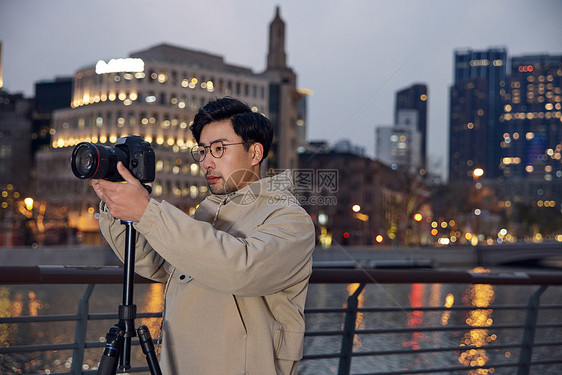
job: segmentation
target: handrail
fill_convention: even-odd
[[[472,284],[509,285],[562,285],[562,273],[558,272],[494,272],[480,273],[465,271],[425,269],[387,269],[365,268],[358,269],[314,268],[310,281],[312,283],[342,284],[353,283],[391,283],[400,284],[423,283]],[[0,266],[0,285],[35,284],[117,284],[123,282],[123,268],[104,266],[99,267],[89,266],[56,266],[52,265],[40,266]],[[150,283],[151,281],[140,276],[136,275],[135,282],[144,283]]]
[[[339,359],[339,375],[350,375],[352,359],[357,357],[450,352],[482,349],[477,346],[453,346],[391,349],[385,348],[357,351],[353,347],[354,336],[365,335],[434,332],[449,332],[467,330],[503,330],[516,329],[525,333],[522,342],[490,343],[485,348],[492,350],[515,348],[522,350],[517,362],[504,362],[464,367],[459,365],[439,368],[403,370],[399,372],[391,371],[357,375],[388,375],[454,372],[472,369],[503,368],[510,367],[518,370],[518,375],[529,374],[532,366],[562,364],[562,358],[532,358],[533,348],[553,346],[562,347],[562,341],[535,341],[535,330],[540,329],[562,329],[562,322],[546,322],[537,320],[537,310],[551,309],[562,312],[562,305],[540,305],[539,297],[546,286],[562,286],[562,272],[491,272],[483,273],[426,269],[335,269],[322,267],[313,269],[311,284],[341,284],[358,283],[359,287],[348,299],[345,307],[305,308],[305,314],[345,314],[345,323],[342,330],[308,330],[304,337],[337,336],[342,337],[340,352],[330,353],[304,353],[303,362],[332,358]],[[400,306],[358,307],[357,299],[365,285],[374,283],[389,284],[435,283],[452,284],[531,285],[541,286],[529,300],[528,304],[507,305],[431,307],[427,306],[405,307]],[[358,314],[371,313],[441,311],[472,311],[481,309],[527,311],[527,318],[523,321],[485,326],[452,325],[445,327],[441,326],[373,328],[365,329],[356,326]],[[0,285],[51,284],[89,284],[88,290],[81,302],[86,304],[94,284],[119,284],[123,282],[123,269],[119,267],[17,266],[0,266]],[[94,372],[81,370],[79,365],[85,348],[100,348],[104,344],[97,342],[86,342],[84,338],[87,321],[117,318],[117,314],[107,313],[89,314],[81,305],[77,314],[25,317],[0,317],[0,324],[15,324],[29,322],[77,321],[75,343],[58,344],[24,345],[0,348],[0,354],[56,350],[73,350],[77,362],[68,374],[89,374]],[[136,318],[151,317],[161,317],[161,312],[151,313],[139,313]],[[152,282],[137,275],[135,282],[146,283]],[[145,367],[137,367],[130,372],[147,371]]]

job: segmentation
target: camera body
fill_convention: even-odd
[[[81,179],[104,179],[110,181],[124,181],[117,169],[117,164],[120,160],[126,168],[130,171],[133,176],[143,183],[155,181],[155,153],[149,142],[138,136],[133,136],[120,137],[113,147],[94,144],[87,142],[82,142],[75,147],[72,154],[71,163],[72,170],[75,176]]]

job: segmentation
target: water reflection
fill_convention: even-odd
[[[449,309],[453,306],[455,299],[454,294],[450,293],[446,296],[444,306],[448,309]],[[445,310],[447,311],[444,311],[441,317],[441,323],[444,327],[445,326],[447,325],[451,315],[451,311],[449,310]]]
[[[488,327],[492,325],[493,321],[492,317],[493,309],[485,309],[495,300],[495,287],[488,284],[474,284],[469,287],[464,296],[465,304],[477,307],[478,309],[468,311],[466,320],[467,325],[475,327]],[[463,346],[475,346],[479,349],[470,349],[461,353],[458,361],[466,367],[483,366],[488,362],[489,358],[485,346],[496,339],[496,334],[489,334],[489,330],[485,328],[474,328],[465,333],[460,345]],[[479,374],[490,374],[495,372],[494,368],[488,369],[470,369],[468,375]],[[481,267],[477,267],[471,272],[480,273],[487,273],[491,271]]]
[[[11,308],[10,293],[8,288],[2,287],[0,290],[0,316],[12,316],[11,312]],[[9,346],[8,338],[11,336],[11,332],[14,328],[9,325],[5,324],[0,324],[0,344],[3,346]]]
[[[357,312],[355,326],[356,331],[365,327],[364,320],[364,312]],[[352,283],[347,285],[348,296],[351,296],[360,287],[360,283]],[[361,347],[362,343],[361,339],[358,335],[354,335],[353,342],[353,346],[354,350],[355,350]],[[358,302],[357,307],[360,308],[364,307],[365,302],[365,298],[364,293],[360,293],[357,298]],[[347,303],[345,303],[343,307],[347,307]]]
[[[149,286],[147,291],[145,295],[139,311],[154,312],[163,311],[164,289],[164,284],[158,283],[153,283],[148,285]],[[153,338],[157,338],[159,333],[161,320],[160,318],[151,318],[149,319],[142,319],[139,325],[143,324],[147,326]]]
[[[78,308],[78,302],[84,293],[85,285],[36,285],[31,287],[21,286],[0,287],[0,316],[7,317],[75,314]],[[21,345],[48,344],[65,344],[74,342],[76,321],[38,323],[0,324],[0,346],[7,347]],[[24,353],[0,354],[0,374],[13,374],[36,373],[46,374],[68,372],[72,365],[72,350],[60,350]],[[105,285],[97,285],[90,300],[90,312],[115,312],[122,301],[121,288]],[[163,288],[161,284],[136,285],[136,301],[139,312],[162,312],[163,296]],[[99,336],[103,341],[108,330],[116,321],[112,320],[94,320],[88,322],[87,341],[97,341]],[[83,370],[96,370],[102,354],[102,349],[95,348],[85,351]],[[148,326],[153,337],[157,337],[161,318],[147,318],[137,319],[136,326],[143,324]],[[145,365],[146,361],[140,349],[134,347],[132,361],[136,365]]]
[[[412,306],[412,312],[396,311],[381,313],[357,312],[356,330],[411,327],[414,331],[424,327],[466,325],[464,330],[417,333],[364,334],[354,337],[354,351],[398,350],[405,347],[415,350],[434,347],[454,347],[462,343],[464,351],[434,353],[421,351],[410,354],[356,357],[352,363],[352,373],[410,371],[419,368],[466,366],[465,374],[493,374],[495,369],[473,369],[468,367],[498,363],[498,356],[509,356],[509,353],[491,350],[488,346],[496,340],[502,343],[519,340],[521,331],[503,330],[497,339],[491,322],[520,323],[524,318],[509,311],[497,310],[492,312],[491,303],[513,304],[515,299],[525,299],[535,291],[535,287],[517,286],[518,294],[499,292],[516,290],[511,286],[470,285],[432,284],[381,284],[368,286],[358,297],[358,307],[383,307]],[[85,285],[36,285],[0,287],[0,316],[52,315],[77,313],[78,301],[84,293]],[[0,346],[63,343],[73,342],[76,322],[49,322],[41,323],[0,324]],[[0,373],[53,373],[68,372],[72,362],[72,350],[61,350],[26,354],[0,355]],[[307,308],[339,307],[345,303],[345,298],[356,291],[360,284],[311,284]],[[107,312],[116,313],[122,297],[121,288],[110,285],[97,285],[90,301],[90,312],[95,313]],[[161,284],[141,284],[135,286],[135,299],[139,312],[161,312],[163,300],[163,288]],[[305,338],[305,354],[337,353],[341,347],[341,336],[311,336]],[[338,313],[307,314],[307,331],[342,329],[343,314]],[[305,375],[337,373],[338,359],[304,360],[299,367],[299,374]],[[88,322],[87,341],[95,341],[115,323],[113,319]],[[84,369],[96,369],[103,349],[95,348],[85,351]],[[147,324],[153,337],[158,337],[159,318],[137,319],[136,325]],[[559,302],[562,295],[560,289],[553,289],[540,301],[546,304]],[[132,361],[134,366],[146,365],[141,350],[135,351]],[[445,307],[445,311],[427,311],[415,310],[422,306]],[[547,335],[560,334],[543,330],[537,332],[537,339],[548,339]],[[453,306],[469,306],[469,310],[452,310]],[[489,272],[484,269],[476,269],[472,272]],[[543,374],[553,374],[557,372],[539,372]],[[548,359],[552,352],[543,355]]]

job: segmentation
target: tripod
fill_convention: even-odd
[[[136,333],[134,327],[134,321],[136,317],[136,307],[133,303],[134,272],[136,231],[130,221],[121,221],[121,223],[126,225],[126,236],[124,269],[123,302],[119,307],[119,321],[109,331],[106,336],[106,345],[100,363],[97,374],[100,375],[115,375],[117,371],[117,363],[120,359],[120,369],[125,371],[130,369],[131,343],[132,336],[138,335],[140,344],[147,361],[151,375],[162,375],[155,352],[154,347],[150,333],[147,327],[143,325],[138,328]]]

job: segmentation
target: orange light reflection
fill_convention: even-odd
[[[356,320],[355,329],[365,329],[364,320],[364,313],[360,312],[357,312]],[[359,288],[360,284],[358,283],[347,284],[347,291],[350,296]],[[362,345],[361,339],[358,335],[354,335],[354,340],[353,338],[354,346],[354,350],[360,348]],[[358,297],[358,303],[357,307],[360,308],[364,307],[364,296],[362,292]],[[347,304],[344,304],[344,307],[347,307]]]
[[[466,318],[467,325],[475,327],[487,327],[491,326],[493,322],[492,315],[493,309],[485,309],[495,300],[495,287],[488,284],[475,284],[470,286],[465,296],[466,303],[479,308],[474,310],[469,311]],[[461,342],[460,346],[475,346],[479,349],[470,349],[461,353],[459,357],[459,362],[463,365],[468,367],[483,366],[488,362],[489,358],[484,347],[496,339],[496,334],[489,335],[489,329],[483,328],[475,328],[466,332]],[[495,372],[495,368],[484,369],[481,368],[477,369],[469,369],[468,375],[474,375],[491,374]],[[477,267],[471,272],[480,273],[486,273],[491,271],[481,267]]]

